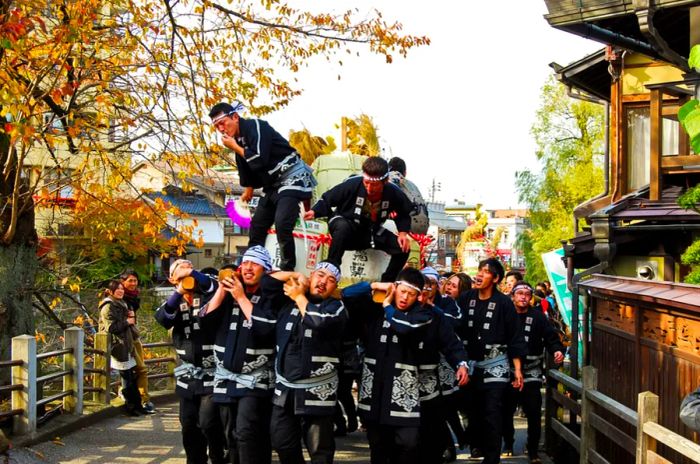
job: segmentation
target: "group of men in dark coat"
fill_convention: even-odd
[[[560,363],[564,350],[543,313],[529,307],[530,287],[520,281],[513,289],[515,305],[494,287],[502,275],[500,263],[492,259],[482,262],[472,290],[461,294],[457,301],[436,293],[437,273],[431,269],[402,269],[394,283],[363,282],[344,288],[339,299],[333,297],[341,273],[333,263],[321,262],[309,278],[290,271],[271,272],[271,258],[265,249],[257,245],[246,252],[237,273],[221,274],[218,280],[194,270],[188,261],[178,260],[171,267],[171,278],[177,285],[173,295],[157,310],[156,317],[166,327],[173,329],[173,341],[182,362],[176,371],[184,446],[190,463],[200,463],[211,462],[270,463],[273,448],[282,463],[303,463],[302,442],[313,463],[331,463],[335,454],[334,421],[345,327],[353,320],[364,353],[358,387],[358,412],[367,431],[372,463],[441,463],[448,411],[466,410],[472,454],[482,453],[485,463],[499,463],[502,435],[507,447],[512,434],[503,418],[511,416],[518,401],[528,417],[528,452],[532,462],[537,462],[539,435],[541,368],[544,346]],[[469,381],[465,391],[454,399],[450,395]],[[386,295],[378,303],[374,294]]]
[[[217,279],[192,269],[190,261],[176,260],[169,271],[176,291],[155,313],[160,324],[173,330],[173,341],[182,362],[176,371],[183,437],[188,463],[211,462],[270,463],[273,448],[283,464],[303,463],[302,442],[314,464],[334,462],[334,419],[338,414],[339,383],[346,389],[339,393],[347,401],[351,384],[341,363],[348,351],[362,347],[357,410],[367,431],[372,463],[442,463],[448,416],[458,408],[467,412],[473,456],[480,450],[486,464],[500,461],[503,411],[512,407],[511,391],[521,390],[534,379],[534,355],[540,361],[543,340],[540,317],[530,315],[521,320],[510,299],[495,288],[503,276],[503,266],[493,258],[480,263],[475,289],[464,293],[456,301],[437,292],[437,273],[429,267],[422,272],[404,266],[408,257],[411,202],[399,188],[388,182],[388,165],[381,157],[368,158],[361,173],[328,190],[303,218],[327,217],[332,240],[327,261],[320,262],[308,278],[293,271],[295,264],[292,230],[302,201],[309,198],[315,182],[309,169],[281,135],[263,121],[239,118],[240,107],[221,103],[209,113],[226,146],[234,151],[246,199],[251,198],[253,188],[262,187],[265,194],[252,220],[250,244],[237,271],[221,272]],[[392,259],[379,282],[363,282],[344,288],[339,299],[333,296],[340,279],[340,266],[344,251],[371,247],[388,252]],[[272,260],[264,246],[265,234],[274,221],[281,250],[280,271],[272,272]],[[397,226],[397,235],[382,227],[390,215]],[[538,433],[534,430],[529,448],[535,461]],[[534,392],[520,402],[530,402],[527,411],[535,410]]]

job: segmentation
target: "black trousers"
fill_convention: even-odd
[[[446,420],[450,428],[456,437],[461,448],[469,444],[468,436],[463,424],[460,414],[461,412],[466,418],[466,407],[465,407],[467,392],[466,388],[461,388],[442,399],[446,403],[445,412]],[[446,447],[453,444],[453,440],[451,434],[447,436]]]
[[[259,245],[264,246],[268,231],[274,222],[281,256],[279,268],[284,271],[293,271],[296,265],[296,258],[293,231],[296,221],[299,216],[299,199],[288,196],[280,196],[276,191],[267,193],[261,198],[252,219],[249,235],[249,246]]]
[[[186,464],[206,464],[210,458],[212,464],[224,464],[225,438],[217,404],[212,401],[211,395],[198,395],[191,398],[180,397],[180,407],[179,416],[181,427],[183,444],[187,457]]]
[[[247,396],[235,399],[232,403],[219,404],[219,409],[232,464],[270,464],[272,454],[269,430],[272,406],[270,397]]]
[[[357,411],[354,398],[352,394],[352,390],[353,382],[359,378],[359,373],[341,373],[339,376],[338,390],[337,388],[338,401],[335,410],[334,421],[337,429],[341,431],[354,432],[358,427]],[[347,422],[343,414],[347,417]]]
[[[335,449],[335,442],[333,432],[333,416],[294,415],[293,395],[288,395],[284,407],[273,405],[270,431],[272,446],[278,455],[280,464],[305,464],[301,445],[303,439],[312,464],[333,464]]]
[[[370,447],[371,464],[417,464],[421,462],[421,457],[419,452],[419,427],[405,427],[382,425],[372,422],[365,423],[367,430],[367,436]]]
[[[514,389],[506,395],[507,399],[504,409],[504,421],[503,436],[506,446],[511,445],[511,450],[514,437],[513,416],[518,404],[522,405],[523,411],[526,416],[528,425],[527,434],[527,449],[529,457],[536,457],[541,435],[542,399],[541,390],[542,382],[526,382],[521,392]]]
[[[397,236],[384,228],[380,228],[378,233],[372,231],[367,225],[363,226],[340,216],[335,216],[329,220],[329,230],[332,240],[328,255],[328,261],[340,267],[343,255],[348,250],[364,250],[372,247],[372,242],[375,249],[383,251],[391,256],[389,264],[381,277],[382,282],[392,282],[403,268],[410,254],[403,252],[399,246]]]
[[[445,405],[442,398],[439,397],[421,404],[420,441],[421,442],[420,451],[421,463],[432,464],[441,464],[443,461],[442,457],[446,447],[446,439],[449,435],[449,431],[446,420]]]
[[[136,367],[129,369],[119,371],[122,384],[122,391],[125,401],[125,408],[128,412],[132,412],[142,408],[141,397],[137,385]]]
[[[482,451],[484,457],[483,464],[496,464],[500,462],[503,413],[503,398],[507,389],[512,388],[510,383],[486,386],[476,385],[471,388],[468,400],[468,432],[470,436],[472,450],[475,446]]]

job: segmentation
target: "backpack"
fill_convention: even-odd
[[[421,235],[426,234],[429,227],[429,216],[427,204],[423,198],[421,193],[417,186],[412,182],[403,177],[399,172],[391,170],[389,180],[401,189],[411,202],[413,206],[412,210],[410,214],[411,218],[411,233]]]

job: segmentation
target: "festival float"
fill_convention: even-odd
[[[331,241],[326,219],[303,220],[303,210],[294,229],[296,257],[296,271],[308,276],[314,269],[317,263],[326,259]],[[333,153],[320,156],[311,165],[318,183],[311,202],[312,205],[325,192],[349,177],[360,174],[362,163],[366,157],[354,154],[347,151],[337,151]],[[344,255],[341,268],[342,278],[339,286],[343,287],[360,281],[377,281],[388,265],[390,256],[382,251],[367,248],[367,250],[347,251]],[[417,268],[421,267],[425,259],[426,248],[434,239],[429,235],[411,233],[411,248],[407,265]],[[244,228],[250,226],[251,211],[245,203],[235,200],[227,203],[226,208],[229,216],[233,222]],[[273,268],[279,268],[280,252],[274,227],[269,232],[265,245],[273,259]],[[388,230],[396,234],[396,228],[393,220],[389,219],[383,225]]]

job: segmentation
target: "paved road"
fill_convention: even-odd
[[[157,414],[135,418],[121,416],[113,417],[71,434],[27,448],[12,450],[4,461],[0,456],[0,464],[123,464],[185,464],[185,456],[180,440],[180,430],[177,412],[178,408],[176,401],[159,405]],[[363,433],[357,432],[337,440],[336,463],[369,463],[368,447]],[[522,452],[524,445],[524,420],[516,417],[516,452]],[[507,464],[524,464],[528,461],[524,455],[501,460]],[[476,463],[480,461],[468,459],[468,454],[462,451],[457,462],[464,463]]]

